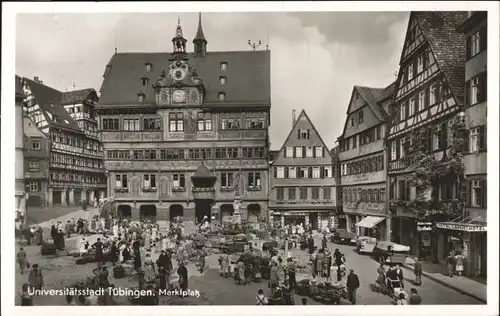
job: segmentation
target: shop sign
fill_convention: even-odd
[[[308,216],[309,214],[310,213],[300,212],[284,212],[283,215],[288,216]]]
[[[418,232],[427,231],[432,231],[432,223],[430,222],[417,222],[417,230]]]
[[[455,230],[469,232],[486,232],[486,226],[472,225],[468,224],[448,223],[437,223],[436,226],[441,229]]]

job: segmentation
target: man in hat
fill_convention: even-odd
[[[355,274],[353,269],[350,269],[350,273],[347,278],[347,284],[348,298],[350,302],[354,305],[356,304],[356,291],[360,284],[359,283],[359,279],[357,275]]]

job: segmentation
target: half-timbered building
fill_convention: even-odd
[[[334,225],[337,213],[336,194],[336,185],[332,167],[332,156],[330,152],[304,110],[303,110],[297,118],[293,114],[293,125],[289,134],[271,165],[271,187],[269,199],[269,205],[273,215],[273,223],[278,223],[282,226],[290,224],[302,224],[317,229],[325,228]]]
[[[109,173],[110,193],[113,197],[120,215],[138,218],[146,216],[168,221],[180,216],[186,221],[201,220],[205,216],[217,221],[239,209],[243,220],[256,222],[267,217],[268,191],[268,128],[270,124],[270,51],[240,51],[212,52],[207,50],[207,41],[203,32],[200,15],[197,33],[194,39],[194,52],[187,52],[186,43],[180,21],[172,41],[174,51],[161,53],[115,53],[106,66],[98,108],[100,130],[105,153],[105,166]],[[198,210],[199,201],[195,201],[198,189],[190,179],[202,162],[216,178],[213,188],[205,188],[210,196],[209,214],[205,213],[206,205]]]
[[[86,200],[91,202],[95,198],[103,198],[105,194],[106,182],[102,154],[102,146],[96,135],[85,130],[85,124],[81,128],[72,116],[64,107],[68,102],[73,104],[74,111],[84,113],[93,119],[94,115],[94,105],[98,98],[94,89],[86,90],[83,96],[75,97],[76,92],[61,92],[46,85],[36,76],[33,80],[23,77],[23,91],[25,95],[24,104],[24,112],[34,123],[39,130],[48,136],[51,143],[49,172],[50,176],[46,197],[47,205],[51,206],[55,204],[70,205]]]
[[[389,120],[388,111],[393,99],[396,84],[392,84],[385,88],[372,88],[357,86],[353,88],[345,122],[343,133],[339,138],[339,151],[338,155],[340,168],[342,206],[346,219],[346,229],[355,233],[359,236],[370,236],[385,240],[390,229],[390,219],[386,205],[386,157],[384,147],[384,140]]]
[[[426,153],[433,154],[437,161],[443,160],[454,136],[451,130],[453,120],[463,111],[464,89],[465,44],[464,35],[457,32],[456,28],[467,19],[467,12],[434,12],[411,12],[405,40],[400,60],[400,69],[398,73],[397,86],[392,113],[392,125],[388,134],[389,158],[388,172],[389,182],[389,199],[399,201],[404,203],[391,203],[391,211],[393,216],[392,231],[392,240],[411,247],[412,252],[425,248],[430,249],[431,233],[427,230],[417,234],[418,217],[415,212],[404,206],[406,201],[413,201],[426,194],[438,205],[448,202],[456,197],[458,185],[456,179],[441,183],[429,194],[428,190],[417,190],[408,179],[418,162],[410,159],[404,159],[410,148],[421,146],[414,143],[413,133],[420,130],[424,136],[421,150]],[[443,259],[445,247],[440,247],[439,259]],[[439,244],[447,243],[441,236]]]

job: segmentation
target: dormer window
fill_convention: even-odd
[[[223,72],[227,70],[228,64],[227,62],[221,62],[220,64],[220,68],[221,72]]]
[[[225,101],[226,97],[226,93],[224,92],[219,92],[218,95],[219,101]]]
[[[146,72],[151,72],[152,70],[152,65],[151,63],[147,63],[145,64]]]
[[[137,95],[138,99],[139,102],[143,102],[145,98],[145,95],[142,93],[140,93]]]
[[[228,79],[224,76],[220,76],[219,79],[221,85],[225,85],[227,80]]]
[[[148,85],[149,81],[149,79],[144,77],[142,79],[141,77],[141,82],[142,86],[144,86]]]

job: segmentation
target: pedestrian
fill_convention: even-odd
[[[395,271],[396,271],[397,279],[400,281],[401,287],[402,288],[404,289],[404,281],[403,272],[401,268],[401,265],[398,264]]]
[[[33,264],[32,269],[30,272],[29,277],[29,284],[31,288],[36,289],[40,289],[44,286],[44,282],[43,275],[37,264]]]
[[[110,249],[110,258],[113,266],[115,265],[119,258],[119,255],[117,246],[115,241],[113,241],[111,246]]]
[[[139,249],[136,249],[134,252],[134,268],[137,272],[138,271],[140,270],[142,266],[142,262],[141,253]]]
[[[356,292],[359,287],[359,279],[357,275],[355,274],[353,268],[352,270],[351,268],[350,273],[347,277],[347,284],[348,298],[350,302],[354,305],[356,304]]]
[[[412,305],[419,305],[422,303],[422,299],[415,288],[412,288],[411,290],[411,294],[409,300],[409,304]]]
[[[177,270],[177,274],[179,275],[179,285],[182,291],[183,289],[183,291],[187,290],[188,286],[188,272],[186,267],[185,266],[183,261],[181,261]]]
[[[155,278],[156,280],[156,275],[155,270],[154,263],[151,259],[151,257],[150,253],[147,253],[146,256],[144,266],[145,277],[145,281],[148,283],[154,282]]]
[[[422,284],[422,280],[421,275],[422,277],[422,263],[420,262],[418,258],[415,258],[414,270],[415,278],[415,284],[419,286]]]
[[[322,244],[322,249],[326,249],[327,247],[327,241],[326,234],[323,235]]]
[[[306,297],[303,297],[301,301],[302,301],[302,305],[307,305],[308,300],[307,299]]]
[[[257,304],[255,305],[268,305],[268,300],[266,296],[264,295],[264,291],[261,289],[259,289],[256,298]]]
[[[271,293],[274,293],[275,288],[279,285],[279,278],[278,269],[278,265],[276,262],[272,262],[271,269],[270,267],[270,272],[269,287],[271,291]]]
[[[100,238],[98,238],[96,243],[94,243],[93,248],[95,248],[95,261],[100,262],[104,262],[103,249],[103,243],[102,243]]]
[[[70,238],[71,237],[71,233],[72,227],[71,222],[72,221],[68,220],[65,226],[65,228],[66,238]]]
[[[106,266],[102,266],[98,274],[99,286],[103,288],[105,288],[109,287],[109,271],[108,271]]]
[[[29,294],[29,285],[28,283],[24,283],[22,286],[22,290],[20,294],[21,304],[21,306],[33,306],[33,296]]]
[[[318,281],[318,279],[316,273],[315,274],[313,271],[312,278],[309,283],[309,293],[310,297],[314,297],[319,294]]]
[[[204,273],[203,272],[205,265],[206,261],[205,263],[205,254],[203,250],[201,249],[200,248],[199,255],[199,268],[200,273]]]
[[[385,283],[385,275],[386,271],[385,270],[384,265],[382,262],[377,270],[377,275],[378,273],[377,279],[377,283],[381,285],[382,287]]]
[[[55,244],[56,240],[57,231],[56,227],[56,223],[52,222],[51,227],[51,236]]]
[[[240,259],[238,262],[237,266],[238,272],[238,282],[239,284],[243,283],[243,285],[246,285],[247,281],[246,283],[245,270],[246,268],[244,263],[243,260]]]
[[[454,270],[454,266],[455,262],[454,258],[451,252],[449,252],[447,257],[446,260],[446,264],[447,274],[449,277],[453,277]]]
[[[457,252],[457,254],[455,257],[455,268],[458,274],[458,276],[462,276],[462,275],[464,268],[464,261],[465,257],[459,252]]]
[[[165,290],[168,289],[167,280],[167,274],[166,269],[162,266],[160,266],[159,269],[159,287],[161,290]]]
[[[21,273],[21,275],[24,274],[24,270],[26,267],[29,268],[29,263],[28,261],[26,252],[25,252],[23,247],[21,247],[17,254],[17,261],[19,265]]]
[[[292,259],[288,257],[287,262],[288,278],[290,286],[290,289],[293,290],[296,288],[296,266]]]

